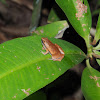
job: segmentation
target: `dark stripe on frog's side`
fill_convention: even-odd
[[[44,44],[41,38],[42,45],[43,45],[46,50],[47,48]],[[49,50],[48,50],[50,55],[52,55]]]

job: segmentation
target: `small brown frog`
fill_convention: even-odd
[[[49,53],[52,55],[52,60],[57,61],[61,61],[64,57],[64,52],[60,46],[56,44],[54,44],[47,38],[42,37],[41,41],[42,39],[43,50],[44,48],[46,50],[45,54],[44,52],[41,52],[45,55]]]

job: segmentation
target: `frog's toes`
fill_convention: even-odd
[[[42,47],[43,50],[46,50],[44,49],[46,48]]]
[[[45,55],[45,52],[41,51],[41,53]]]
[[[45,55],[49,53],[47,52],[45,52],[41,51],[41,53]]]

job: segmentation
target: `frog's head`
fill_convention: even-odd
[[[48,42],[49,41],[48,38],[46,38],[42,37],[41,41],[43,46],[46,48],[47,48]]]
[[[42,40],[42,45],[46,48],[48,49],[50,45],[50,43],[51,43],[49,39],[47,38],[42,37],[41,42]]]
[[[48,39],[48,38],[41,37],[43,38],[41,39],[43,44],[47,43]]]
[[[49,40],[47,39],[49,38],[46,38],[42,37],[41,42],[42,40],[42,44],[46,46],[47,45]]]

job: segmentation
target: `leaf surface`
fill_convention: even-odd
[[[81,81],[82,86],[82,90],[86,100],[100,100],[100,72],[99,72],[91,67],[89,64],[87,68],[86,67],[82,74],[82,83]]]
[[[100,41],[100,13],[99,15],[97,25],[96,30],[95,37],[94,41],[95,39],[97,43],[99,39]]]
[[[89,6],[87,0],[84,0],[84,4],[83,5],[83,0],[56,0],[57,3],[64,12],[66,15],[68,19],[72,25],[79,35],[85,39],[86,43],[88,43],[89,39],[88,41],[89,35],[89,34],[91,26],[91,15]]]
[[[52,8],[49,14],[48,20],[48,24],[49,23],[55,22],[60,20],[60,19],[56,12],[54,8]]]
[[[31,6],[29,6],[32,11],[32,17],[29,31],[32,32],[35,28],[36,30],[37,25],[38,27],[39,21],[41,10],[42,0],[34,0],[33,3],[33,7]],[[33,12],[33,10],[34,10],[34,11]]]
[[[34,33],[38,34],[39,35],[44,35],[50,37],[55,37],[56,35],[60,35],[61,38],[63,34],[67,27],[68,29],[69,25],[68,25],[67,21],[58,21],[56,22],[42,26],[38,27],[35,31],[34,30],[32,35],[34,35]]]
[[[65,53],[65,57],[64,58],[61,62],[57,61],[50,60],[51,56],[50,54],[44,55],[40,52],[42,51],[41,36],[28,36],[30,37],[19,38],[8,41],[0,45],[0,88],[0,99],[3,100],[13,100],[13,99],[17,100],[21,100],[43,87],[45,86],[56,79],[57,78],[70,68],[77,64],[81,62],[85,57],[84,53],[77,47],[68,42],[61,40],[52,38],[48,38],[54,43],[56,43],[60,46],[61,46]]]

